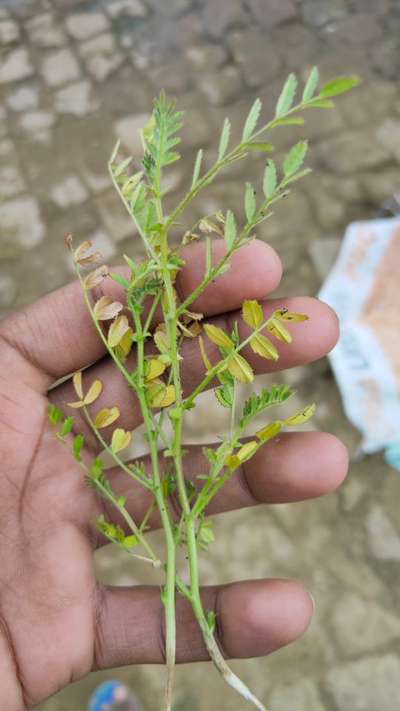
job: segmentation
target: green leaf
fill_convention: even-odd
[[[129,157],[124,160],[117,166],[115,168],[113,172],[114,176],[115,177],[119,177],[126,169],[129,166],[133,159],[132,157]]]
[[[64,421],[59,433],[60,437],[64,438],[64,437],[72,431],[75,420],[76,419],[72,416],[68,416]]]
[[[130,282],[118,274],[114,273],[110,273],[109,276],[116,282],[126,289],[128,289],[130,285]]]
[[[248,223],[252,223],[256,214],[256,205],[255,192],[253,186],[247,181],[245,191],[245,212]]]
[[[319,73],[318,69],[315,65],[311,71],[304,88],[302,99],[303,102],[307,102],[314,96],[319,80]]]
[[[291,148],[285,159],[283,163],[283,169],[285,178],[289,177],[298,171],[304,161],[307,152],[308,146],[307,141],[300,141]]]
[[[275,114],[277,118],[281,117],[289,111],[293,104],[294,99],[298,83],[295,75],[292,72],[288,77],[278,100]]]
[[[203,156],[203,149],[200,149],[197,154],[194,167],[193,174],[191,189],[195,188],[194,187],[197,183],[199,178],[201,167]]]
[[[57,424],[63,419],[64,415],[61,409],[56,406],[52,404],[51,403],[48,407],[48,417],[51,423],[53,424]]]
[[[258,97],[253,104],[247,117],[243,131],[242,142],[246,142],[251,136],[253,134],[257,124],[260,114],[262,107],[262,102]]]
[[[208,627],[211,633],[213,634],[215,630],[216,622],[216,615],[214,611],[210,610],[208,610],[206,614],[206,619]]]
[[[267,152],[271,152],[275,149],[274,148],[273,144],[269,143],[255,142],[249,142],[251,143],[244,144],[243,148],[250,151]]]
[[[324,98],[328,98],[340,95],[349,91],[360,83],[360,78],[356,75],[351,75],[349,76],[344,76],[338,77],[325,84],[321,90],[319,96]]]
[[[259,394],[253,393],[251,395],[244,405],[240,425],[243,430],[251,420],[263,412],[266,408],[283,403],[291,396],[295,393],[290,387],[285,384],[280,385],[273,385],[270,389],[264,388]]]
[[[276,165],[272,159],[268,161],[265,169],[263,181],[263,191],[266,198],[269,199],[274,193],[276,189],[277,183],[277,174]]]
[[[230,137],[231,129],[231,124],[229,119],[225,117],[223,128],[220,139],[218,153],[218,162],[222,160],[226,153],[228,146]]]
[[[234,244],[237,234],[237,228],[235,218],[233,212],[230,210],[228,210],[226,216],[225,222],[224,237],[228,250],[230,250]]]
[[[121,541],[123,548],[130,550],[129,549],[136,547],[139,543],[139,542],[136,536],[132,534],[133,535],[126,536],[122,542]]]
[[[98,479],[102,474],[104,470],[104,465],[103,461],[99,458],[96,458],[92,463],[90,469],[90,476],[94,478],[94,479]]]
[[[81,452],[85,442],[85,438],[83,434],[79,434],[74,438],[73,445],[73,454],[75,458],[78,462],[82,462]]]
[[[314,99],[313,99],[309,102],[302,108],[306,109],[315,108],[319,108],[330,109],[335,107],[335,106],[334,102],[328,99],[322,99],[316,98]]]
[[[217,388],[214,392],[216,397],[218,401],[223,407],[227,408],[231,408],[233,403],[233,389],[231,385],[226,384],[221,387]]]
[[[302,125],[306,122],[305,121],[303,117],[298,117],[292,116],[294,117],[282,118],[273,121],[273,128],[281,126]]]
[[[282,182],[282,187],[283,187],[292,183],[312,173],[312,169],[311,168],[307,168],[303,170],[296,173]]]
[[[200,548],[204,550],[208,549],[209,545],[215,541],[215,537],[213,529],[213,522],[209,519],[204,519],[201,524],[197,536],[198,543]]]

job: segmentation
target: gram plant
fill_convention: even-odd
[[[140,405],[151,461],[150,471],[142,461],[129,462],[124,454],[132,439],[132,433],[118,426],[119,405],[98,409],[95,404],[104,386],[99,379],[86,388],[82,372],[74,373],[73,380],[77,400],[68,406],[80,410],[102,447],[127,477],[147,490],[151,503],[142,521],[134,521],[127,508],[125,498],[115,492],[101,456],[90,462],[84,453],[85,435],[76,432],[74,417],[51,405],[49,416],[58,427],[58,436],[71,450],[84,471],[88,484],[114,507],[124,526],[100,516],[95,523],[102,535],[134,557],[159,568],[164,577],[160,594],[165,610],[167,682],[164,708],[169,711],[172,705],[176,641],[176,595],[184,596],[192,607],[210,657],[226,682],[256,707],[265,711],[265,706],[229,668],[215,640],[216,615],[204,608],[199,588],[199,555],[205,553],[214,540],[213,523],[208,514],[209,504],[237,469],[283,429],[303,425],[314,414],[314,403],[287,418],[269,417],[253,436],[247,436],[256,417],[289,399],[293,391],[284,384],[254,392],[239,409],[238,384],[254,382],[254,371],[245,356],[247,347],[264,359],[278,361],[280,342],[291,343],[290,322],[302,322],[309,317],[280,307],[265,319],[261,304],[253,300],[244,301],[241,313],[250,333],[242,339],[237,322],[230,333],[203,320],[203,315],[193,310],[193,305],[210,284],[230,269],[231,257],[255,236],[258,226],[272,215],[271,207],[290,193],[293,184],[311,171],[304,165],[308,142],[299,141],[289,150],[280,167],[270,156],[275,147],[264,139],[273,129],[303,125],[306,111],[333,107],[332,98],[357,85],[357,77],[339,77],[318,90],[318,71],[314,67],[306,83],[300,101],[294,103],[298,85],[295,75],[289,75],[278,101],[273,119],[261,124],[261,101],[257,98],[247,116],[239,144],[230,146],[231,123],[225,119],[215,159],[206,170],[202,149],[196,156],[190,190],[168,215],[164,210],[165,171],[181,157],[176,152],[183,116],[163,92],[155,102],[152,116],[142,131],[143,155],[140,170],[133,169],[133,159],[119,159],[118,144],[109,162],[109,171],[114,185],[143,242],[147,256],[140,261],[124,256],[128,267],[124,276],[111,272],[106,265],[92,266],[101,258],[87,241],[77,247],[67,238],[86,302],[100,339]],[[244,221],[241,225],[230,207],[202,217],[196,224],[182,227],[182,214],[202,190],[210,186],[221,171],[255,153],[266,157],[260,190],[247,183],[244,188]],[[214,447],[203,448],[206,465],[193,482],[185,478],[184,424],[186,413],[196,407],[200,395],[212,386],[217,401],[227,412],[230,425]],[[175,287],[177,275],[185,264],[180,247],[194,240],[204,240],[204,273],[200,284],[181,302]],[[196,339],[204,365],[204,377],[190,393],[184,391],[182,379],[182,347],[185,339]],[[165,560],[148,539],[149,519],[158,510],[165,536]],[[105,279],[114,279],[122,288],[125,297],[118,302],[107,296],[94,299],[95,288]],[[225,252],[218,260],[214,259],[213,242],[216,237],[225,239]],[[184,577],[177,574],[177,557],[182,550],[189,569]],[[180,516],[176,515],[178,499]]]

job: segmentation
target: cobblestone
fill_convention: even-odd
[[[5,271],[0,271],[0,308],[8,307],[12,306],[15,300],[18,291],[16,282],[11,275],[4,272]]]
[[[7,20],[3,21],[0,21],[0,45],[6,45],[13,44],[19,40],[20,36],[20,32],[17,23],[12,20]]]
[[[247,84],[251,87],[258,87],[268,83],[268,82],[277,77],[282,66],[282,61],[277,50],[278,44],[270,42],[266,43],[264,35],[259,31],[255,29],[249,30],[232,34],[229,39],[229,43],[235,60],[241,68]]]
[[[64,178],[63,181],[54,186],[50,192],[51,199],[61,208],[64,209],[84,203],[88,199],[89,195],[87,190],[78,176],[70,175]]]
[[[390,709],[394,700],[398,698],[398,681],[400,673],[400,659],[394,655],[387,655],[382,657],[370,657],[333,669],[327,676],[327,687],[334,698],[339,708],[355,711],[369,711],[377,709]]]
[[[247,18],[241,0],[231,0],[229,3],[224,0],[207,0],[204,12],[204,18],[205,26],[212,37],[222,37],[230,27],[239,24],[245,24]]]
[[[132,156],[138,156],[143,154],[143,148],[139,132],[143,126],[147,123],[150,117],[150,114],[138,114],[136,115],[127,116],[115,123],[115,134]]]
[[[17,88],[9,93],[6,100],[9,108],[14,111],[19,112],[37,108],[39,103],[39,89],[34,85],[25,85]]]
[[[224,105],[234,100],[239,94],[242,84],[240,76],[237,70],[234,66],[228,66],[215,73],[207,75],[202,73],[199,83],[201,89],[210,103],[213,105]]]
[[[336,173],[350,173],[381,165],[389,160],[389,152],[378,142],[373,134],[368,130],[361,129],[357,131],[351,131],[341,134],[336,137],[328,139],[319,145],[319,151],[326,167]]]
[[[66,37],[63,29],[56,24],[56,20],[53,14],[49,13],[44,13],[34,17],[26,23],[26,28],[31,42],[38,47],[43,48],[53,48],[63,46],[66,42]]]
[[[281,0],[277,2],[274,0],[248,0],[248,5],[256,20],[259,24],[269,29],[271,29],[283,23],[287,22],[296,18],[297,14],[297,9],[294,0]]]
[[[25,48],[19,48],[11,51],[5,56],[0,66],[0,84],[18,81],[29,77],[35,72],[30,59],[28,52]]]
[[[335,608],[332,617],[332,632],[339,644],[343,653],[354,656],[371,652],[384,645],[397,640],[400,636],[400,619],[395,615],[389,613],[373,600],[366,601],[356,594],[348,594],[341,597]]]
[[[0,212],[0,222],[1,242],[6,245],[14,243],[18,246],[25,248],[30,248],[36,245],[43,239],[45,232],[45,228],[40,216],[40,212],[38,202],[33,198],[29,196],[24,196],[17,199],[3,203]]]
[[[40,111],[33,111],[31,112],[27,112],[22,115],[19,120],[19,124],[21,128],[28,136],[31,141],[50,142],[52,135],[51,130],[54,125],[55,121],[54,115],[48,112]]]
[[[344,0],[306,0],[302,6],[302,15],[305,21],[312,26],[321,27],[330,22],[335,21],[347,16],[349,9],[348,3]]]
[[[147,15],[147,8],[141,0],[112,0],[109,2],[107,0],[105,4],[105,9],[113,19],[122,16],[142,18]]]
[[[56,92],[55,97],[55,102],[56,110],[62,114],[71,114],[80,117],[86,116],[98,108],[99,102],[92,95],[92,87],[90,81],[84,80],[82,81],[73,83]]]
[[[372,555],[378,559],[388,561],[400,561],[400,536],[384,509],[380,505],[375,505],[369,513],[366,520],[367,538]]]
[[[89,73],[98,81],[102,81],[109,77],[124,61],[124,56],[117,49],[113,34],[108,33],[100,35],[81,44],[79,50]]]
[[[73,53],[68,49],[60,49],[49,54],[45,57],[42,63],[41,70],[46,83],[51,87],[57,87],[76,80],[80,77],[80,70],[79,65]]]
[[[80,12],[68,16],[66,23],[66,28],[71,37],[77,40],[86,40],[109,29],[109,24],[105,15],[99,12]]]

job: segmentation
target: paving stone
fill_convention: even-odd
[[[242,0],[231,0],[229,3],[224,0],[207,0],[204,12],[204,20],[206,32],[213,37],[220,37],[224,36],[227,30],[234,25],[240,24],[241,25],[246,24],[248,18],[243,8]]]
[[[227,66],[216,72],[208,75],[203,74],[199,80],[199,86],[209,102],[214,105],[223,105],[228,104],[236,98],[240,94],[242,87],[242,81],[239,73],[235,66]]]
[[[281,24],[295,19],[297,15],[297,10],[295,2],[292,0],[279,0],[279,3],[274,0],[246,0],[250,10],[253,14],[257,22],[266,28],[271,29]]]
[[[378,19],[368,14],[356,14],[337,22],[329,36],[336,43],[351,45],[367,45],[380,39],[383,33],[383,29]]]
[[[389,13],[391,5],[390,0],[380,0],[377,3],[376,0],[352,0],[352,8],[355,13],[369,13],[373,15],[378,15],[383,16]]]
[[[208,109],[193,108],[185,109],[184,124],[181,130],[181,135],[183,144],[185,147],[196,148],[209,145],[212,138],[214,128],[212,118]]]
[[[338,20],[347,16],[349,12],[349,7],[345,0],[306,0],[302,5],[302,9],[301,10],[304,21],[309,24],[316,27],[321,27],[330,22]]]
[[[67,17],[66,24],[67,30],[71,37],[77,40],[85,40],[109,30],[109,22],[104,14],[100,12],[77,12]]]
[[[332,632],[344,653],[350,655],[358,655],[373,652],[382,645],[386,645],[400,638],[400,619],[373,600],[366,601],[357,595],[349,593],[342,596],[336,605],[332,615]]]
[[[107,33],[96,37],[80,44],[79,50],[88,71],[97,81],[102,81],[109,77],[124,61],[124,55],[117,49],[114,38],[112,34]]]
[[[325,237],[312,242],[309,247],[309,252],[316,270],[322,284],[330,272],[337,258],[340,249],[341,241],[340,237]]]
[[[80,68],[76,58],[72,51],[68,49],[60,49],[46,55],[41,64],[41,72],[47,84],[52,87],[57,87],[76,80],[80,78]]]
[[[69,85],[57,91],[55,95],[55,106],[57,111],[62,114],[71,114],[81,118],[98,109],[99,103],[92,96],[92,87],[90,81],[84,80]]]
[[[0,83],[16,82],[31,76],[34,72],[34,70],[28,52],[25,48],[17,48],[6,54],[0,65]]]
[[[349,131],[331,139],[327,139],[318,146],[318,151],[323,160],[326,167],[331,170],[337,173],[351,173],[381,165],[389,159],[389,152],[382,146],[371,132],[367,129],[361,129],[357,131]]]
[[[0,212],[0,243],[6,245],[14,243],[23,248],[30,248],[40,243],[45,234],[45,228],[40,215],[39,204],[32,196],[24,196],[17,199],[3,203]]]
[[[322,703],[316,684],[311,679],[305,679],[296,683],[285,686],[278,686],[269,697],[268,702],[271,708],[275,711],[287,711],[290,709],[296,709],[296,711],[320,711],[326,711],[326,707]]]
[[[25,182],[20,171],[16,165],[0,163],[0,201],[13,197],[24,192],[26,188]]]
[[[114,131],[116,136],[133,157],[139,159],[143,154],[143,147],[139,131],[146,125],[150,117],[150,114],[139,114],[127,116],[117,121],[114,127]]]
[[[115,190],[111,189],[108,193],[103,194],[96,200],[96,204],[101,217],[105,232],[111,237],[114,242],[120,241],[136,233],[136,229],[132,220],[129,216],[119,196]]]
[[[17,87],[7,96],[6,101],[9,108],[14,111],[19,112],[37,108],[39,104],[39,91],[38,87],[32,84],[33,85],[25,85]]]
[[[400,120],[398,120],[387,118],[377,129],[376,133],[378,140],[388,151],[392,158],[393,158],[400,163]]]
[[[365,190],[368,197],[380,206],[386,200],[394,194],[400,192],[400,172],[398,167],[386,168],[381,171],[374,171],[370,173],[365,172],[360,176],[360,180]]]
[[[164,64],[157,64],[154,68],[150,67],[148,70],[148,76],[155,87],[157,92],[162,88],[169,94],[177,95],[183,93],[191,87],[191,79],[186,64],[182,63],[182,59],[178,59]]]
[[[148,13],[147,8],[141,0],[111,0],[111,2],[106,0],[105,7],[106,10],[112,18],[118,18],[122,16],[144,18]]]
[[[36,16],[26,23],[26,28],[31,42],[38,47],[43,48],[50,48],[63,46],[66,42],[66,37],[60,25],[58,25],[56,19],[53,14],[48,12]]]
[[[16,280],[9,274],[5,272],[0,272],[0,306],[3,308],[12,306],[16,298],[18,291]]]
[[[60,182],[53,187],[50,191],[51,200],[59,207],[64,209],[75,205],[79,205],[85,202],[89,198],[89,194],[86,188],[78,176],[72,175],[68,175]]]
[[[356,127],[385,119],[391,114],[399,98],[399,92],[396,84],[382,79],[378,80],[375,79],[364,82],[353,92],[343,96],[337,104],[337,107],[334,113],[340,113],[348,125]]]
[[[266,84],[278,76],[283,63],[277,52],[276,45],[271,42],[266,42],[263,33],[255,29],[245,31],[232,33],[228,39],[228,41],[236,63],[240,66],[246,82],[251,87],[258,87]]]
[[[228,55],[225,47],[220,44],[199,44],[189,47],[186,51],[185,56],[195,68],[201,71],[205,71],[213,69],[217,69],[225,63]]]
[[[19,28],[17,23],[12,20],[7,20],[1,21],[0,17],[0,46],[12,44],[18,41],[20,36]]]
[[[396,79],[399,73],[400,66],[400,62],[398,40],[396,37],[390,38],[384,36],[381,42],[374,43],[370,50],[370,54],[373,68],[383,75],[385,78]]]
[[[172,17],[179,14],[183,12],[189,8],[191,4],[191,0],[166,0],[161,3],[157,0],[148,0],[149,4],[155,12],[157,12],[166,17]]]
[[[51,130],[55,123],[55,116],[49,112],[39,111],[33,111],[22,114],[19,120],[19,124],[22,130],[29,135],[30,140],[41,142],[48,142],[51,140],[52,134]]]
[[[372,656],[332,669],[327,675],[327,688],[332,695],[339,709],[351,709],[351,711],[374,711],[380,709],[388,710],[393,708],[394,700],[399,698],[400,658],[392,654],[388,654],[382,657]]]
[[[292,23],[286,26],[275,28],[273,35],[273,43],[276,53],[282,53],[284,57],[286,69],[292,70],[298,72],[299,67],[305,67],[319,62],[322,52],[319,36],[301,23]]]
[[[372,555],[379,560],[392,561],[400,561],[400,536],[386,512],[380,505],[375,505],[369,513],[366,519],[367,539]]]

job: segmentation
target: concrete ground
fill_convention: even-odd
[[[0,0],[0,312],[3,316],[70,280],[72,276],[63,244],[64,233],[92,239],[109,262],[117,263],[122,253],[138,254],[140,247],[106,174],[105,163],[118,136],[133,153],[138,150],[137,132],[161,87],[177,97],[186,114],[183,160],[170,169],[174,200],[188,181],[196,148],[214,146],[226,113],[237,129],[251,101],[259,95],[269,113],[289,70],[304,78],[312,65],[317,63],[324,79],[338,73],[361,73],[363,87],[339,101],[337,112],[310,114],[304,133],[310,138],[313,172],[259,233],[278,250],[286,270],[279,294],[315,294],[332,261],[332,238],[342,235],[348,221],[375,216],[383,201],[400,188],[400,0],[93,0]],[[227,514],[217,522],[217,541],[203,564],[204,582],[222,582],[245,577],[288,576],[301,578],[317,600],[315,618],[304,639],[269,658],[234,664],[274,711],[392,711],[400,706],[400,607],[399,476],[377,455],[352,464],[350,476],[339,492],[323,500]],[[346,420],[327,360],[283,374],[283,379],[298,388],[299,400],[319,402],[316,426],[339,435],[355,454],[359,437]],[[178,670],[176,711],[237,710],[245,707],[204,664]],[[222,177],[193,209],[193,216],[239,203],[242,182],[257,173],[255,164]],[[160,708],[163,668],[146,667],[112,672],[141,694],[146,711]],[[113,549],[104,549],[97,558],[99,577],[118,585],[152,579],[146,569],[128,570],[125,558]],[[41,705],[41,711],[82,710],[94,685],[111,674],[96,674]],[[199,421],[188,425],[188,437],[208,439],[211,401],[206,399]],[[278,157],[299,134],[280,128]]]

